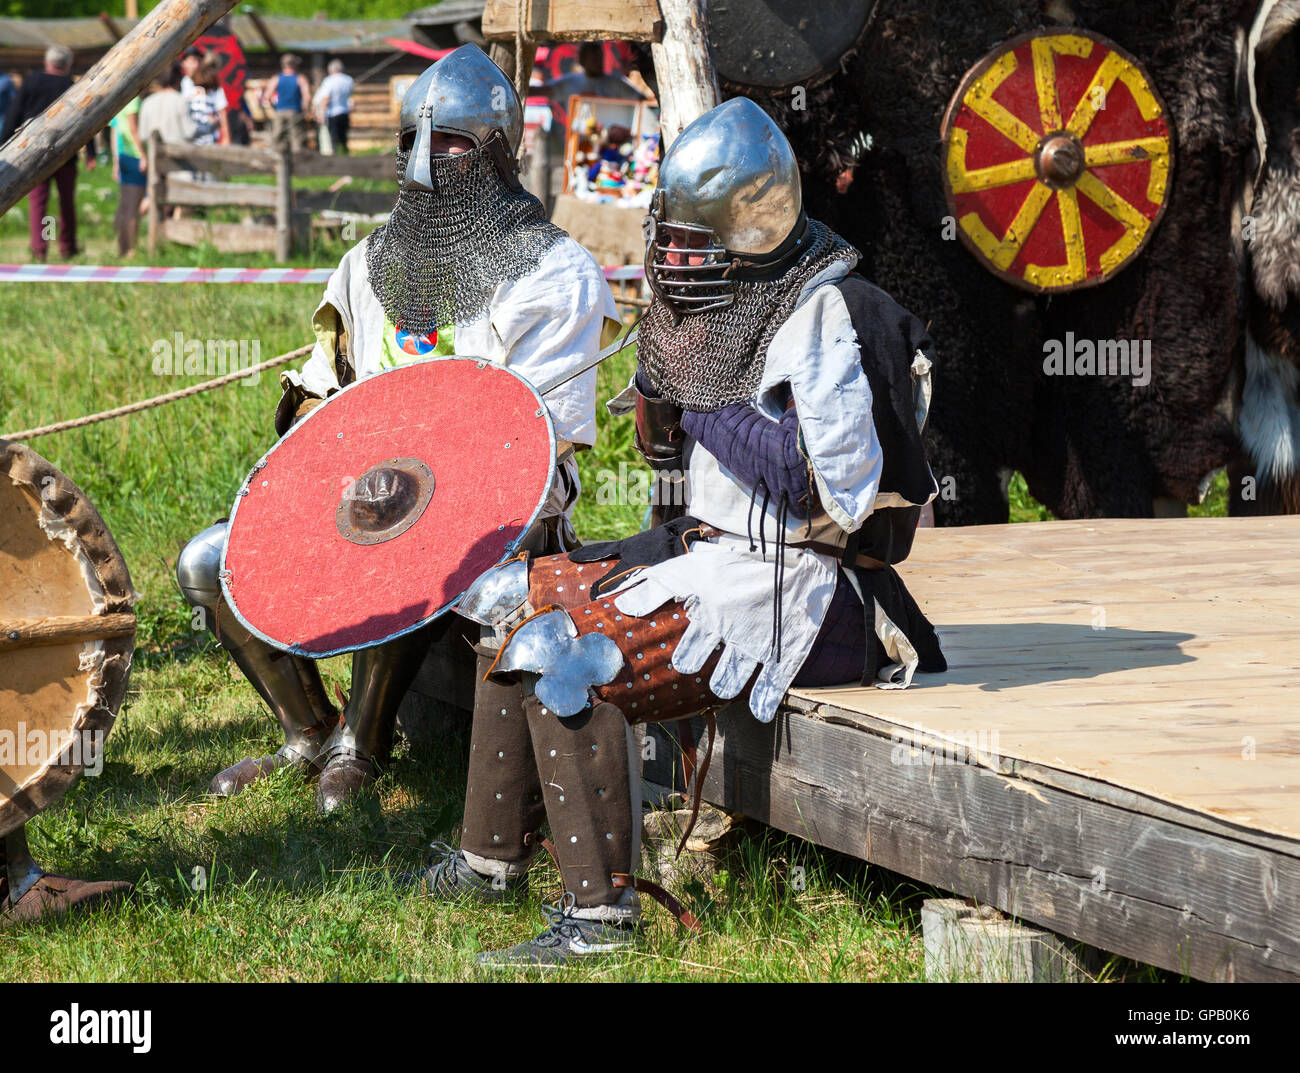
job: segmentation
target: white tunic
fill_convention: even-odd
[[[737,696],[757,667],[760,671],[750,695],[750,710],[762,722],[770,721],[815,642],[836,587],[838,560],[805,548],[785,548],[781,590],[780,658],[776,660],[773,632],[777,520],[777,504],[752,503],[751,490],[700,444],[687,438],[688,513],[731,535],[694,543],[687,554],[637,571],[617,591],[616,604],[624,613],[646,615],[670,599],[683,600],[690,627],[674,654],[673,667],[683,674],[695,674],[720,643],[724,648],[709,685],[723,699]],[[783,412],[781,385],[787,385],[798,411],[802,443],[825,516],[815,521],[809,535],[807,519],[788,518],[785,527],[786,541],[814,540],[840,546],[878,507],[898,505],[895,497],[877,501],[884,458],[872,417],[872,399],[849,310],[836,285],[853,267],[841,262],[808,281],[793,312],[772,337],[754,407],[775,423]],[[626,412],[630,390],[610,404],[613,412]],[[766,555],[759,541],[760,526],[765,536]],[[759,550],[749,551],[749,531]]]
[[[449,354],[478,357],[508,367],[535,384],[572,369],[599,350],[605,334],[620,324],[617,307],[599,266],[584,248],[568,237],[555,244],[530,275],[498,285],[486,309],[475,317],[418,338],[396,331],[369,283],[364,240],[347,252],[325,286],[325,293],[313,319],[318,343],[300,371],[282,374],[282,383],[295,383],[311,395],[324,398],[340,388],[334,364],[335,342],[331,308],[336,311],[349,338],[347,358],[358,379],[407,362]],[[596,438],[595,404],[596,372],[590,371],[553,390],[546,398],[561,451],[571,444],[591,446]],[[571,457],[559,468],[542,518],[570,512],[580,489],[576,464]]]

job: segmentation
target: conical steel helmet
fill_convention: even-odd
[[[414,134],[405,177],[405,185],[426,189],[432,187],[429,172],[430,139],[433,131],[468,137],[477,148],[487,145],[495,133],[499,133],[510,158],[517,156],[524,128],[522,105],[513,85],[503,71],[476,45],[466,44],[454,50],[427,68],[404,94],[400,110],[399,141],[405,145]]]

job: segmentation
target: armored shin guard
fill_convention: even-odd
[[[373,782],[389,763],[397,710],[420,668],[437,628],[435,624],[375,646],[357,651],[353,654],[351,695],[339,723],[322,748],[320,758],[323,768],[317,791],[317,805],[322,812],[332,812],[357,791]]]
[[[606,702],[562,720],[531,695],[524,703],[557,858],[566,890],[573,894],[579,915],[612,921],[635,920],[638,908],[634,891],[615,886],[614,875],[630,876],[638,859],[640,838],[639,757],[634,736],[620,709]]]
[[[539,845],[536,835],[546,815],[524,704],[525,692],[517,674],[485,676],[496,652],[478,647],[478,672],[461,848],[471,866],[481,874],[504,878],[520,875],[527,869]]]
[[[286,654],[253,635],[235,616],[221,595],[218,571],[228,523],[217,523],[193,538],[182,551],[177,564],[177,578],[189,603],[205,611],[205,624],[270,708],[284,732],[285,743],[273,756],[243,760],[218,774],[209,786],[212,793],[227,796],[238,792],[254,780],[290,763],[314,775],[323,741],[337,718],[335,709],[328,700],[315,661]]]

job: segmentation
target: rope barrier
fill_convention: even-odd
[[[72,265],[32,265],[0,264],[0,282],[221,283],[321,283],[328,281],[333,269],[276,269],[206,268]],[[314,344],[307,345],[241,370],[159,396],[86,416],[0,435],[0,440],[23,441],[93,424],[142,411],[205,392],[309,354]],[[606,280],[634,280],[644,278],[644,268],[640,266],[606,266],[602,270]],[[616,303],[644,307],[646,301],[630,296],[616,296]]]
[[[257,373],[308,354],[312,351],[314,344],[308,344],[244,369],[195,385],[152,398],[93,414],[52,424],[0,435],[0,440],[23,441],[75,428],[82,427],[145,410],[211,390],[247,376]]]

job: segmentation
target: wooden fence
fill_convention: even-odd
[[[324,176],[395,181],[395,163],[392,155],[343,156],[232,146],[199,146],[161,142],[155,132],[148,147],[148,250],[154,255],[161,239],[195,246],[207,240],[224,252],[273,252],[280,263],[288,260],[295,245],[303,246],[314,216],[326,211],[374,215],[391,210],[394,192],[295,190],[294,177]],[[274,218],[272,222],[228,223],[194,217],[170,218],[171,206],[208,207],[240,206]],[[275,185],[230,182],[235,175],[274,174]]]

